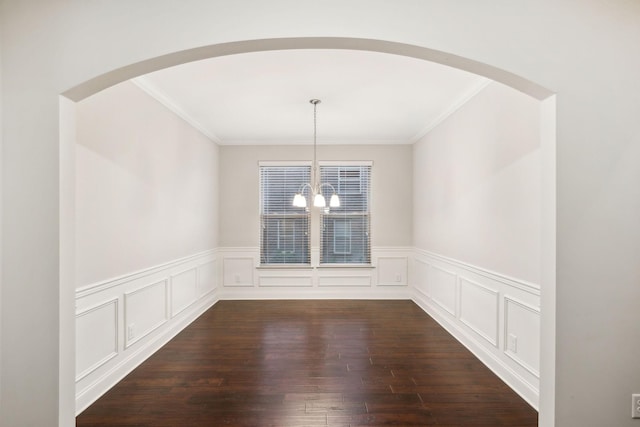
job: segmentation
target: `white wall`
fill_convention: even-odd
[[[540,283],[541,187],[540,141],[540,105],[539,101],[494,81],[461,108],[414,145],[414,246],[421,249],[534,283]]]
[[[218,242],[218,146],[132,83],[126,82],[105,90],[76,104],[65,101],[76,108],[77,133],[61,139],[76,141],[75,152],[70,155],[63,149],[62,164],[75,163],[75,212],[64,212],[62,227],[75,224],[75,276],[75,319],[75,323],[65,328],[75,330],[75,393],[71,395],[76,407],[67,418],[81,411],[183,328],[217,300],[218,271],[216,253]],[[62,246],[61,257],[74,252]],[[63,271],[63,281],[69,280],[69,274]],[[69,177],[63,176],[62,183],[69,183]]]
[[[640,387],[640,371],[636,369],[640,346],[635,337],[640,313],[632,302],[640,300],[640,272],[634,267],[640,263],[640,196],[632,183],[639,181],[637,112],[640,108],[640,61],[634,41],[640,39],[640,3],[626,0],[600,0],[537,2],[408,0],[400,10],[395,3],[380,0],[326,1],[313,3],[278,0],[267,2],[192,0],[179,3],[162,0],[152,2],[129,2],[125,10],[119,3],[75,2],[1,2],[3,103],[2,214],[2,348],[0,422],[3,426],[52,425],[57,418],[59,402],[58,332],[59,318],[74,315],[60,310],[59,253],[59,131],[59,93],[66,93],[74,100],[133,76],[213,52],[238,52],[244,45],[222,43],[285,37],[279,47],[348,47],[410,53],[456,65],[546,97],[543,87],[557,93],[557,335],[555,408],[540,408],[545,425],[572,426],[633,426],[629,411],[629,394]],[[254,43],[253,47],[279,45],[277,41]],[[400,42],[414,47],[393,45],[379,41]],[[209,45],[214,49],[186,50]]]
[[[76,181],[76,285],[80,287],[218,247],[218,146],[132,83],[122,83],[78,103],[77,114]]]
[[[540,101],[494,81],[414,145],[413,167],[414,173],[414,239],[415,253],[412,285],[415,290],[414,299],[537,409],[539,400],[540,380],[541,177],[540,122]]]
[[[317,151],[319,161],[325,160],[330,161],[357,160],[373,161],[371,180],[371,230],[372,247],[410,247],[412,240],[412,183],[411,160],[412,150],[410,145],[320,145]],[[222,226],[220,232],[220,247],[259,247],[259,161],[310,161],[313,157],[313,147],[309,146],[220,146],[220,218]],[[312,245],[318,246],[318,233],[312,231]]]

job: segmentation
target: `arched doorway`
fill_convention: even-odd
[[[501,82],[541,100],[548,99],[543,119],[547,122],[545,136],[547,143],[543,143],[543,149],[552,159],[555,151],[553,129],[554,109],[550,91],[511,73],[478,62],[417,46],[379,40],[343,38],[285,38],[279,39],[252,40],[214,45],[173,53],[128,66],[103,75],[75,87],[63,93],[64,98],[63,103],[79,101],[99,91],[122,81],[166,67],[197,60],[218,56],[261,51],[291,49],[337,49],[364,50],[411,57],[440,63],[469,71]],[[543,325],[542,330],[543,342],[552,342],[554,321],[548,317],[547,313],[552,313],[553,309],[547,310],[548,303],[553,303],[555,290],[551,284],[543,283],[543,290]],[[73,305],[69,299],[74,290],[66,287],[73,286],[73,281],[63,281],[61,292],[61,304],[60,313],[64,324],[73,325],[73,313],[68,313]],[[555,219],[555,205],[548,205],[543,213],[544,222],[543,227],[547,227],[550,238],[544,240],[549,247],[548,254],[552,252],[551,247],[556,248],[552,230]],[[73,246],[69,245],[68,250],[63,252],[61,271],[73,271]],[[62,247],[67,246],[63,243],[73,241],[73,224],[61,224],[61,235]],[[73,126],[73,113],[62,107],[61,130],[68,129]],[[72,191],[73,173],[67,183],[62,184],[61,195],[63,205],[74,197],[67,192]],[[555,182],[552,178],[543,188],[544,199],[553,200],[555,196]],[[73,339],[73,335],[63,330],[61,334],[61,349],[74,349],[64,343]],[[543,271],[553,271],[554,257],[549,256],[544,260]],[[69,384],[69,365],[66,370],[61,370],[61,384]],[[73,132],[68,132],[69,138],[64,138],[67,144],[73,144]],[[546,351],[544,355],[552,360],[551,356],[552,352]],[[550,280],[554,275],[542,275]],[[543,378],[547,377],[548,371],[542,373]],[[73,360],[73,356],[69,357],[62,360]],[[61,143],[62,147],[69,147]]]

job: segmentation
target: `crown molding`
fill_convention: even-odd
[[[177,104],[156,86],[143,76],[140,76],[130,80],[131,82],[160,103],[185,121],[216,144],[221,144],[221,139],[211,132],[203,125],[195,119],[180,106]]]
[[[216,135],[195,119],[180,106],[144,76],[140,76],[130,80],[131,82],[185,121],[212,141],[218,145],[233,146],[306,145],[312,145],[311,141],[307,139],[229,139],[223,140]],[[421,139],[477,95],[493,81],[483,77],[479,77],[478,82],[452,103],[444,111],[412,137],[407,139],[380,139],[358,138],[354,139],[336,138],[318,138],[317,145],[412,145]]]
[[[359,138],[355,139],[341,138],[318,138],[317,145],[412,145],[411,141],[407,139],[379,139]],[[308,139],[226,139],[217,143],[220,145],[243,146],[257,146],[280,145],[284,146],[297,145],[313,145],[313,141]]]
[[[452,104],[433,120],[411,138],[408,142],[409,144],[413,144],[421,139],[425,136],[432,130],[444,121],[477,95],[491,83],[494,81],[483,77],[479,77],[479,81],[475,84],[459,98],[455,100]]]

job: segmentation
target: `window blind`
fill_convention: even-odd
[[[261,231],[260,242],[261,264],[310,264],[310,246],[309,239],[310,213],[304,208],[299,208],[292,206],[292,200],[299,187],[310,180],[310,166],[260,166],[260,211]]]
[[[340,207],[327,209],[321,214],[320,264],[370,264],[371,260],[370,249],[370,179],[371,165],[345,166],[320,166],[321,182],[331,184],[335,189],[340,199]],[[327,201],[330,196],[330,191],[325,187]]]

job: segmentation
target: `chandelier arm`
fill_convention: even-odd
[[[319,188],[321,189],[323,187],[327,186],[331,188],[332,192],[332,194],[337,194],[337,193],[333,185],[327,182],[320,184]]]
[[[313,193],[313,188],[310,183],[305,183],[301,185],[298,190],[298,194],[303,194],[304,190],[308,187],[311,192],[312,195]]]

